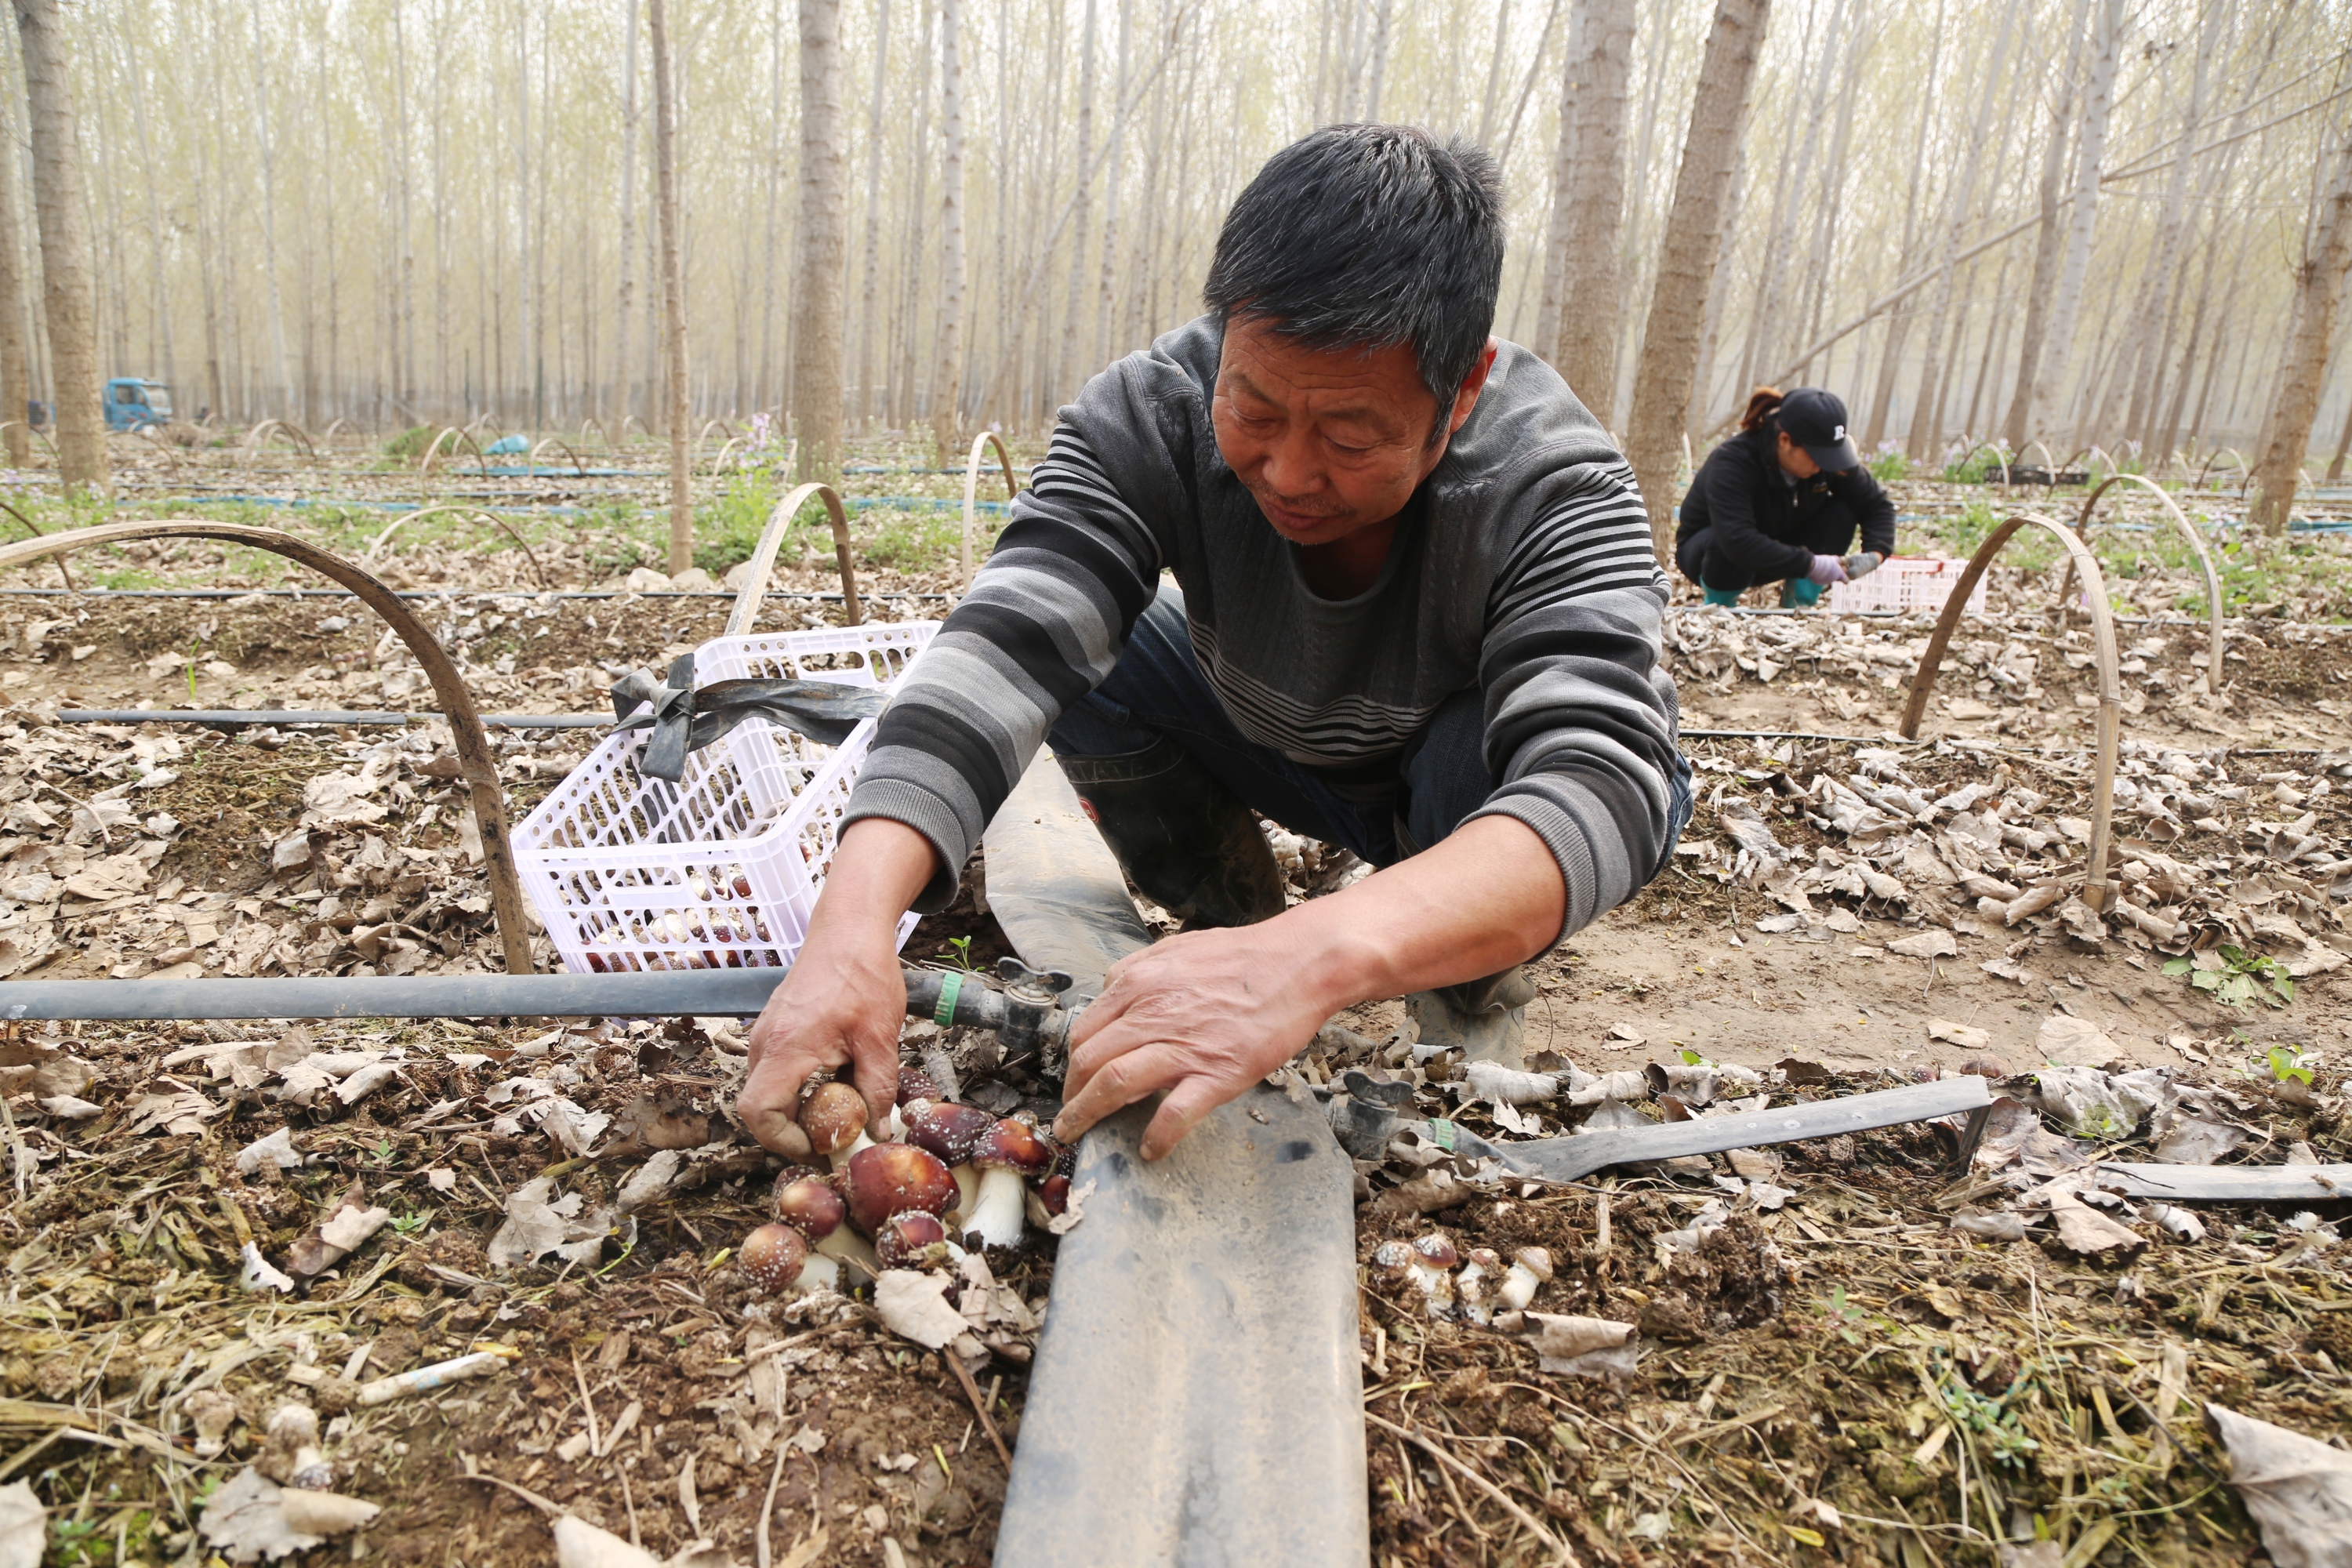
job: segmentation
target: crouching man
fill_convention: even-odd
[[[810,1073],[847,1063],[877,1114],[894,1096],[904,994],[893,931],[904,911],[944,907],[971,847],[1046,741],[1135,887],[1186,921],[1184,931],[1122,962],[1075,1028],[1058,1136],[1068,1141],[1124,1105],[1164,1092],[1142,1152],[1162,1156],[1203,1116],[1294,1056],[1335,1013],[1367,999],[1408,994],[1423,1037],[1516,1064],[1530,986],[1518,966],[1627,898],[1662,868],[1691,809],[1672,684],[1659,667],[1664,588],[1629,467],[1559,376],[1528,351],[1490,337],[1505,247],[1496,172],[1485,153],[1402,127],[1350,125],[1318,131],[1272,157],[1227,215],[1205,288],[1207,313],[1096,375],[1068,407],[984,570],[884,714],[800,957],[753,1030],[741,1113],[765,1142],[790,1114]],[[1259,814],[1381,868],[1341,892],[1287,909]]]

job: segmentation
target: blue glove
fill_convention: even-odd
[[[1827,585],[1846,581],[1848,574],[1842,560],[1838,556],[1815,554],[1811,558],[1811,564],[1807,575],[1810,581],[1819,585]]]

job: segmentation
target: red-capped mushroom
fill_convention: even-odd
[[[1032,1124],[1008,1118],[995,1123],[981,1139],[973,1150],[973,1163],[982,1173],[977,1202],[964,1216],[963,1227],[967,1237],[977,1235],[982,1246],[1013,1246],[1022,1238],[1024,1215],[1024,1179],[1051,1170],[1056,1152]]]
[[[753,1229],[742,1243],[738,1260],[746,1276],[762,1289],[780,1294],[797,1284],[810,1258],[809,1243],[800,1231],[783,1223],[769,1223]]]
[[[812,1282],[835,1286],[839,1274],[833,1260],[852,1261],[869,1273],[878,1272],[878,1263],[870,1247],[844,1224],[847,1207],[840,1193],[828,1182],[810,1172],[787,1170],[777,1181],[774,1192],[775,1207],[782,1221],[801,1232],[819,1257],[809,1265],[815,1277]]]
[[[922,1211],[907,1211],[889,1216],[877,1232],[875,1244],[877,1256],[885,1268],[924,1268],[945,1260],[948,1240],[947,1230],[938,1216]]]
[[[873,1144],[866,1131],[869,1111],[863,1096],[848,1082],[830,1082],[818,1085],[803,1102],[798,1119],[815,1152],[827,1156],[836,1172],[845,1166],[851,1156]]]
[[[896,1103],[903,1110],[918,1100],[939,1101],[943,1098],[940,1086],[930,1075],[921,1068],[901,1066]]]
[[[956,1198],[957,1187],[947,1167],[936,1156],[911,1144],[876,1144],[856,1152],[838,1175],[851,1224],[867,1236],[877,1236],[888,1217],[909,1210],[943,1215]]]
[[[901,1108],[907,1142],[928,1151],[948,1165],[958,1184],[960,1197],[950,1212],[966,1216],[973,1211],[980,1189],[980,1173],[970,1162],[980,1141],[994,1126],[995,1119],[974,1107],[918,1099]]]

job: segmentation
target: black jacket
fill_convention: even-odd
[[[1802,576],[1810,571],[1812,552],[1801,542],[1812,518],[1833,502],[1842,504],[1859,523],[1862,549],[1885,555],[1893,552],[1895,531],[1894,504],[1866,467],[1821,474],[1790,484],[1778,461],[1776,434],[1769,426],[1739,435],[1716,447],[1701,465],[1680,508],[1677,544],[1698,531],[1713,528],[1713,547],[1729,561],[1750,570],[1759,580]]]

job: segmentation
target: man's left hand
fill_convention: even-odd
[[[1280,960],[1279,921],[1253,927],[1181,933],[1120,961],[1108,970],[1107,988],[1073,1025],[1065,1104],[1053,1128],[1055,1139],[1070,1143],[1102,1119],[1155,1092],[1167,1096],[1146,1130],[1140,1150],[1145,1160],[1160,1159],[1215,1107],[1234,1099],[1298,1053],[1332,1011],[1299,980],[1297,966]]]

